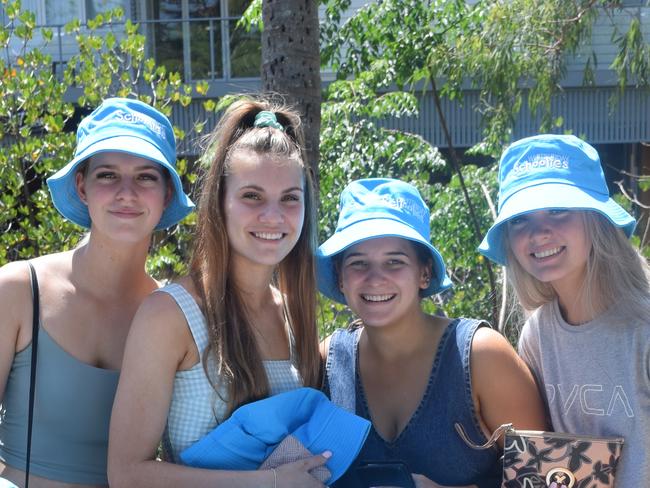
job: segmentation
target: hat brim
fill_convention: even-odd
[[[320,454],[328,450],[332,453],[325,465],[332,475],[325,483],[330,485],[339,479],[350,467],[360,452],[370,431],[371,425],[370,421],[345,410],[328,401],[318,405],[313,415],[313,421],[308,422],[294,432],[294,436],[313,454]]]
[[[416,242],[425,246],[432,256],[432,277],[430,285],[425,289],[420,291],[420,295],[424,297],[439,293],[449,288],[452,284],[447,275],[443,259],[438,250],[427,241],[413,228],[396,220],[375,218],[354,223],[342,230],[337,232],[320,246],[316,254],[319,291],[328,297],[343,304],[347,304],[345,297],[340,290],[334,267],[333,257],[354,245],[367,240],[384,237],[395,237],[404,238]]]
[[[622,229],[629,238],[632,234],[636,225],[636,220],[625,210],[607,195],[597,194],[572,185],[561,183],[546,183],[539,185],[525,188],[511,196],[503,205],[496,220],[489,230],[478,248],[479,252],[493,261],[503,266],[507,265],[507,256],[505,244],[505,234],[507,222],[515,217],[540,210],[561,209],[581,210],[598,212],[609,220],[613,225]]]
[[[329,450],[333,455],[325,462],[330,474],[327,484],[331,484],[344,474],[355,459],[363,446],[371,427],[370,421],[345,410],[331,402],[322,392],[308,387],[301,387],[241,406],[229,417],[200,439],[180,452],[180,461],[186,465],[209,469],[248,470],[257,469],[264,461],[288,435],[293,435],[312,455],[319,455]]]
[[[164,155],[156,146],[145,140],[138,137],[122,135],[102,140],[91,145],[53,175],[46,180],[56,209],[67,219],[85,228],[90,228],[91,222],[87,207],[80,199],[76,187],[75,174],[80,164],[92,156],[106,152],[113,152],[124,153],[150,160],[166,168],[173,185],[174,193],[172,198],[163,213],[159,222],[155,228],[157,230],[169,227],[180,221],[194,209],[194,204],[184,192],[180,178],[174,166],[166,159]]]

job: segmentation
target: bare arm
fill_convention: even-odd
[[[0,368],[0,403],[2,403],[7,382],[15,354],[28,346],[31,341],[32,307],[32,302],[28,268],[25,262],[15,262],[0,268],[0,309],[2,313],[0,317]]]
[[[543,402],[533,376],[529,369],[505,338],[495,330],[484,327],[477,330],[472,344],[471,359],[471,373],[474,401],[482,423],[489,436],[496,428],[505,423],[512,423],[516,429],[547,430],[547,426]],[[503,438],[498,442],[503,448]]]
[[[522,429],[543,430],[547,428],[543,404],[532,375],[525,364],[502,335],[491,329],[484,327],[477,330],[472,343],[471,358],[471,377],[474,402],[487,438],[498,427],[505,423],[511,423],[516,427]],[[419,474],[414,474],[413,478],[417,488],[452,488],[442,486]],[[471,485],[457,488],[476,488],[476,485]],[[503,439],[499,439],[499,443],[503,448]]]
[[[184,366],[195,347],[184,317],[170,296],[156,292],[146,299],[136,314],[127,341],[122,370],[111,419],[109,443],[108,468],[109,482],[112,487],[167,487],[190,486],[197,488],[223,486],[234,487],[274,487],[274,475],[273,471],[249,471],[243,472],[208,470],[182,466],[155,460],[156,451],[163,433],[172,396],[174,376],[177,370]],[[324,486],[309,474],[308,470],[325,463],[326,458],[319,455],[277,468],[275,475],[282,486],[320,487]]]

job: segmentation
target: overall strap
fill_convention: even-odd
[[[31,447],[33,419],[36,373],[39,323],[40,314],[39,295],[39,290],[37,276],[34,268],[29,260],[28,265],[30,269],[30,278],[32,295],[33,307],[32,340],[31,363],[30,379],[29,402],[27,433],[26,463],[25,474],[25,488],[28,488],[29,482]]]
[[[481,327],[491,327],[487,321],[479,319],[467,318],[459,318],[458,321],[456,334],[456,338],[459,350],[463,352],[463,355],[469,356],[473,337],[477,329]]]
[[[331,400],[334,404],[354,414],[356,410],[356,358],[357,346],[362,329],[358,328],[351,332],[343,329],[339,329],[335,331],[330,340],[329,348],[326,363],[327,380],[329,384]]]

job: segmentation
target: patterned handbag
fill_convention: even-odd
[[[485,445],[477,445],[469,440],[461,425],[456,422],[455,429],[467,445],[475,449],[486,449],[492,446],[501,435],[505,434],[503,462],[503,477],[502,488],[602,488],[614,486],[616,468],[621,452],[624,440],[620,438],[604,438],[555,432],[516,430],[509,424],[504,424],[497,429]]]

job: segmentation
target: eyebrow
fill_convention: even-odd
[[[407,253],[402,251],[391,251],[384,254],[386,256],[398,256],[409,257]],[[346,260],[351,257],[363,257],[367,255],[366,253],[356,252],[352,252],[346,255],[345,255],[343,259]]]
[[[163,170],[162,166],[155,163],[146,164],[135,166],[135,170],[139,171],[148,170],[154,170],[160,172],[162,175]],[[90,168],[90,171],[94,171],[98,169],[115,169],[119,167],[118,165],[107,163],[100,163]]]
[[[266,190],[262,187],[257,185],[251,184],[247,185],[240,186],[240,190],[249,189],[255,190],[261,192],[265,192]],[[287,193],[296,191],[304,193],[304,189],[300,187],[292,187],[282,190],[282,193]]]

